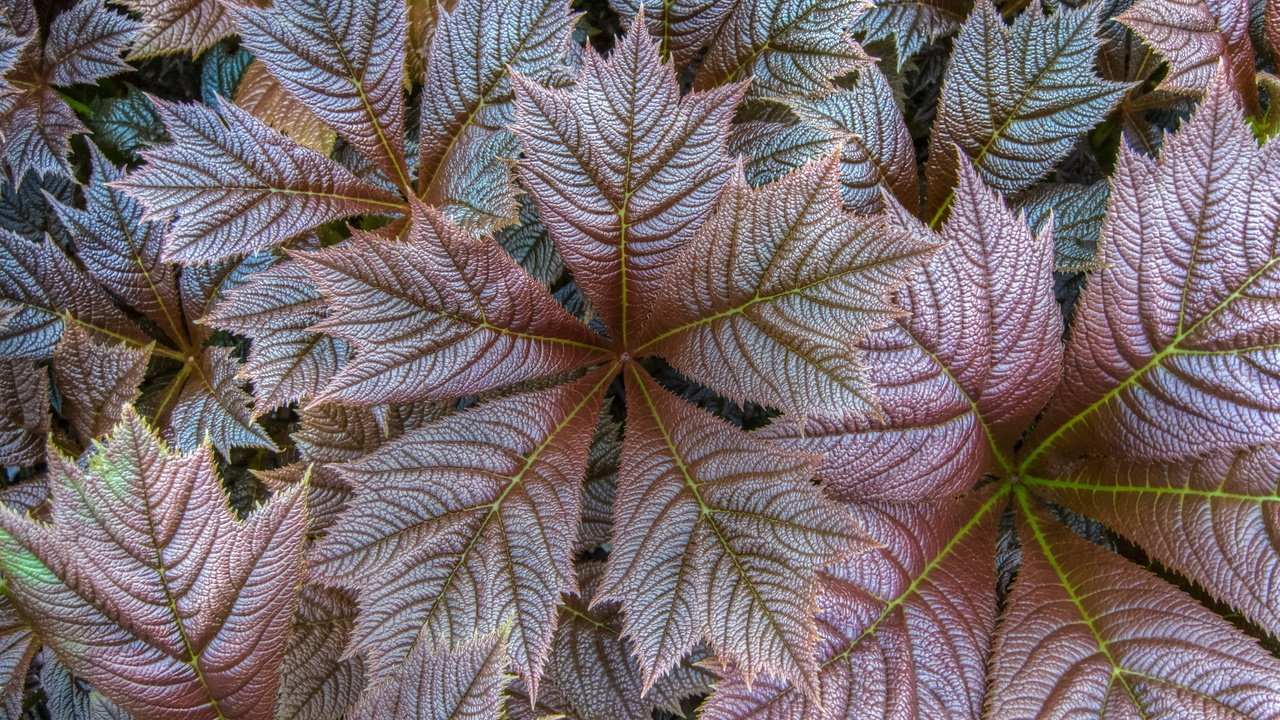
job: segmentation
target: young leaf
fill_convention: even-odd
[[[145,208],[147,220],[176,218],[169,227],[163,254],[166,260],[187,263],[208,262],[269,247],[327,222],[362,213],[400,212],[406,208],[397,198],[359,179],[330,159],[297,144],[232,103],[222,103],[216,112],[205,106],[155,102],[173,143],[141,153],[147,163],[114,184],[137,198]]]
[[[411,185],[404,157],[404,102],[402,89],[406,24],[403,0],[277,0],[271,8],[237,7],[235,11],[242,41],[271,72],[283,87],[386,174],[394,184],[407,192]],[[323,177],[312,172],[309,177]]]
[[[721,85],[752,79],[748,95],[753,98],[816,97],[832,90],[831,79],[869,65],[873,62],[848,33],[856,18],[867,6],[863,0],[764,0],[737,3],[710,47],[694,80],[694,90],[706,90]]]
[[[276,669],[282,656],[301,578],[301,554],[306,522],[301,492],[284,493],[242,523],[233,517],[207,451],[175,456],[130,409],[105,444],[97,446],[84,469],[56,456],[50,458],[53,497],[50,523],[35,521],[10,510],[0,511],[0,564],[19,612],[67,667],[122,707],[142,717],[204,719],[235,717],[254,720],[271,718],[277,683]]]
[[[121,53],[138,31],[138,25],[125,15],[108,8],[102,1],[82,0],[56,17],[50,26],[48,39],[45,45],[45,79],[52,85],[63,86],[93,82],[132,69],[119,58]]]
[[[634,350],[662,356],[679,370],[736,401],[751,401],[797,413],[875,413],[877,404],[861,358],[851,350],[854,343],[902,313],[890,298],[908,275],[924,262],[932,248],[889,226],[882,217],[855,217],[843,211],[839,188],[840,158],[835,155],[757,190],[733,181],[720,199],[714,216],[689,244],[666,278],[649,326]]]
[[[998,191],[1010,193],[1025,189],[1048,173],[1066,155],[1078,137],[1092,128],[1111,110],[1130,86],[1100,79],[1093,68],[1098,49],[1099,4],[1091,4],[1077,10],[1064,8],[1045,18],[1038,4],[1031,5],[1008,28],[990,0],[979,0],[956,40],[954,55],[944,81],[937,119],[930,140],[927,211],[931,226],[938,226],[953,198],[958,159],[951,146],[958,145],[977,167],[984,181]]]
[[[1061,385],[1026,454],[1024,466],[1035,467],[1035,461],[1101,455],[1134,460],[1161,460],[1280,442],[1280,397],[1262,388],[1275,387],[1280,374],[1280,252],[1276,239],[1280,213],[1280,163],[1273,149],[1261,150],[1240,118],[1240,107],[1225,72],[1219,72],[1199,109],[1182,131],[1167,139],[1158,162],[1123,148],[1112,183],[1110,206],[1100,241],[1102,269],[1092,278],[1078,305]]]
[[[1060,718],[1079,713],[1101,713],[1117,717],[1268,717],[1280,706],[1280,663],[1231,625],[1148,572],[1072,534],[1027,496],[1019,493],[1019,535],[1022,547],[1022,566],[1011,593],[995,646],[989,715],[997,719],[1031,717]],[[1055,691],[1068,681],[1072,692]]]
[[[516,129],[526,152],[518,167],[561,257],[615,339],[625,347],[635,338],[660,292],[666,271],[709,215],[718,194],[732,172],[732,162],[725,151],[725,133],[742,89],[737,85],[682,97],[671,67],[660,63],[655,45],[638,18],[607,60],[590,50],[575,87],[569,93],[545,89],[521,79],[517,82]]]
[[[317,399],[365,404],[453,398],[583,367],[604,356],[602,341],[559,307],[543,286],[521,270],[490,238],[471,238],[436,210],[415,201],[405,241],[392,242],[371,233],[358,233],[342,244],[319,252],[296,254],[330,303],[331,315],[316,327],[350,341],[356,353]]]
[[[109,98],[93,105],[94,112],[86,121],[94,136],[95,141],[107,149],[111,149],[130,160],[137,160],[139,151],[168,140],[162,121],[150,99],[134,86],[129,85],[123,98]]]
[[[719,657],[737,663],[748,678],[759,675],[787,678],[816,695],[813,618],[816,569],[859,546],[856,525],[809,480],[815,458],[771,447],[671,395],[631,365],[626,371],[628,418],[614,512],[614,533],[605,581],[593,603],[619,602],[623,606],[625,635],[634,646],[647,690],[705,637]]]
[[[142,17],[143,25],[130,51],[130,59],[143,59],[162,54],[184,52],[197,57],[216,42],[236,32],[231,18],[219,0],[121,0],[122,4]]]
[[[805,427],[778,421],[764,433],[826,456],[818,472],[842,498],[904,500],[953,495],[967,491],[992,467],[1009,467],[1015,442],[1048,400],[1060,376],[1062,321],[1053,293],[1053,247],[1046,230],[1036,237],[981,181],[967,160],[961,160],[956,203],[942,231],[943,246],[925,270],[911,278],[898,298],[909,314],[896,324],[875,333],[861,344],[870,372],[868,380],[878,388],[883,417],[812,420]]]
[[[398,693],[385,696],[372,712],[374,717],[401,718],[405,720],[438,720],[442,718],[456,718],[470,720],[499,720],[503,715],[503,693],[510,679],[506,672],[508,661],[506,632],[492,632],[446,650],[434,652],[425,645],[419,646],[409,658],[406,671],[415,679],[404,684]]]
[[[552,641],[560,593],[573,592],[572,554],[578,521],[581,479],[604,385],[613,373],[597,371],[570,383],[483,404],[475,410],[453,415],[392,442],[342,470],[356,491],[345,514],[312,554],[313,570],[323,579],[359,589],[361,605],[352,647],[368,654],[374,686],[365,702],[376,707],[380,698],[416,687],[412,659],[433,647],[448,647],[476,633],[492,632],[513,617],[509,646],[514,667],[534,691]]]

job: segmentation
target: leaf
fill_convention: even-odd
[[[968,161],[962,161],[956,202],[941,235],[944,244],[924,271],[913,276],[898,297],[908,315],[896,324],[872,334],[861,345],[870,372],[866,380],[878,388],[884,418],[813,419],[804,425],[775,422],[764,434],[826,457],[817,472],[841,499],[907,501],[956,495],[971,489],[986,472],[1011,466],[1015,442],[1051,396],[1060,374],[1062,321],[1053,293],[1052,247],[1047,230],[1036,236],[981,181]]]
[[[93,106],[94,112],[86,121],[94,136],[96,142],[105,149],[115,151],[128,160],[137,160],[139,151],[169,140],[160,117],[150,99],[135,87],[128,84],[125,96],[120,98],[108,98]]]
[[[715,199],[732,172],[732,161],[725,152],[724,137],[742,88],[733,86],[682,97],[670,66],[660,64],[656,47],[637,19],[606,61],[590,49],[576,85],[570,92],[548,90],[521,79],[517,80],[516,129],[526,153],[517,168],[561,257],[617,342],[629,347],[658,297],[666,272],[711,212]]]
[[[999,491],[962,498],[906,504],[862,504],[848,506],[869,537],[886,548],[857,555],[830,568],[822,578],[823,591],[818,615],[821,698],[812,698],[782,683],[749,683],[736,672],[718,684],[699,717],[703,720],[807,720],[818,717],[863,719],[897,717],[937,717],[982,718],[986,665],[996,614],[994,555],[996,522],[1007,501],[1007,492]]]
[[[219,0],[120,0],[124,5],[141,16],[144,24],[130,51],[130,59],[142,59],[164,54],[184,52],[196,57],[220,40],[233,34],[236,28]]]
[[[390,443],[342,470],[356,490],[347,511],[312,553],[313,572],[325,581],[359,589],[361,606],[352,650],[366,653],[374,686],[362,707],[379,707],[384,698],[415,689],[414,658],[465,641],[471,634],[492,632],[512,618],[509,650],[514,668],[534,690],[551,645],[560,595],[574,590],[572,558],[579,513],[580,485],[603,388],[614,373],[603,369],[561,386],[481,404],[477,409],[450,416]]]
[[[888,226],[883,217],[859,217],[843,212],[839,189],[840,157],[832,156],[760,189],[752,189],[739,179],[729,184],[708,224],[695,236],[666,278],[649,326],[632,350],[662,356],[681,372],[738,402],[751,401],[795,413],[874,414],[878,407],[861,358],[852,350],[853,343],[902,314],[891,295],[927,257],[932,248],[909,234]]]
[[[363,663],[359,657],[343,658],[355,620],[356,604],[343,591],[312,585],[305,585],[301,588],[296,618],[280,670],[280,683],[274,716],[276,720],[341,720],[357,700],[364,686]]]
[[[70,151],[70,138],[87,130],[54,88],[44,83],[43,78],[33,77],[24,81],[30,85],[26,91],[16,96],[10,106],[0,113],[0,135],[4,140],[3,149],[10,176],[20,176],[29,171],[67,175],[72,174],[66,158]]]
[[[236,104],[301,145],[327,156],[332,150],[336,135],[304,104],[293,98],[260,61],[249,65],[237,87],[234,100]]]
[[[815,100],[797,99],[788,104],[802,122],[790,127],[768,122],[767,129],[740,124],[735,146],[755,158],[748,166],[747,176],[754,186],[777,180],[792,171],[839,151],[841,155],[841,182],[845,208],[853,212],[871,214],[883,209],[881,191],[891,192],[903,206],[913,210],[919,203],[919,188],[913,143],[886,78],[876,67],[861,69],[849,89],[832,92]]]
[[[415,201],[405,242],[393,242],[369,233],[358,233],[340,245],[318,252],[296,254],[330,304],[330,317],[315,327],[351,342],[355,355],[316,399],[366,404],[449,399],[579,368],[603,358],[603,346],[592,333],[562,310],[538,282],[526,274],[490,239],[469,237],[435,210]]]
[[[133,68],[121,60],[120,55],[138,32],[139,25],[127,16],[109,8],[100,0],[81,0],[53,20],[44,50],[46,79],[50,84],[61,86],[90,83]]]
[[[737,3],[713,41],[694,80],[694,90],[703,90],[751,78],[749,98],[817,97],[834,90],[830,80],[874,63],[848,33],[857,17],[868,5],[862,0],[763,0]]]
[[[236,7],[235,11],[242,41],[290,94],[380,168],[400,189],[410,189],[409,173],[404,160],[404,101],[401,86],[404,76],[405,12],[403,0],[341,0],[335,3],[318,0],[277,0],[271,8]]]
[[[11,309],[14,314],[0,326],[0,357],[39,360],[51,358],[67,317],[102,336],[140,347],[149,342],[112,303],[110,298],[51,241],[33,243],[7,232],[0,231],[0,305]]]
[[[233,517],[207,451],[175,456],[130,409],[105,445],[97,446],[84,469],[56,456],[51,458],[52,518],[48,525],[7,510],[0,514],[0,539],[5,549],[0,558],[10,594],[23,617],[68,668],[127,711],[146,718],[270,718],[277,681],[275,669],[282,657],[300,581],[305,509],[299,492],[284,493],[242,523]]]
[[[786,678],[804,686],[807,694],[816,694],[813,619],[816,569],[859,546],[861,539],[850,519],[809,480],[816,458],[773,447],[676,398],[632,366],[626,370],[628,419],[614,510],[614,532],[605,580],[593,603],[620,602],[625,613],[624,628],[642,672],[646,691],[705,637],[719,658],[737,663],[748,678],[758,675]]]
[[[206,262],[270,247],[325,223],[361,213],[383,213],[403,211],[403,205],[391,195],[359,179],[330,159],[300,146],[231,103],[222,103],[216,112],[203,106],[155,102],[173,143],[142,152],[147,163],[115,184],[142,202],[148,220],[176,218],[169,227],[163,255],[166,260],[185,263]]]
[[[1115,19],[1131,29],[1168,62],[1169,71],[1156,88],[1174,93],[1198,96],[1211,84],[1219,64],[1225,60],[1233,75],[1236,88],[1250,114],[1257,115],[1259,110],[1255,79],[1255,56],[1249,37],[1250,12],[1248,2],[1236,0],[1140,0]]]
[[[938,113],[930,140],[927,209],[933,227],[938,225],[954,197],[957,160],[951,146],[956,144],[975,163],[983,180],[997,191],[1010,193],[1025,189],[1048,173],[1069,152],[1076,140],[1104,118],[1129,89],[1129,84],[1100,80],[1093,67],[1098,48],[1099,4],[1091,4],[1077,10],[1063,9],[1045,17],[1036,5],[1019,15],[1009,29],[989,0],[979,0],[956,39],[954,55],[945,77]]]
[[[222,99],[234,97],[245,72],[254,59],[252,54],[245,48],[239,47],[232,51],[228,50],[225,42],[214,46],[202,56],[200,88],[200,96],[206,104],[215,105]]]
[[[26,682],[29,668],[39,646],[36,637],[6,595],[0,598],[0,713],[5,713],[10,717],[19,717],[24,699]],[[15,512],[33,511],[46,502],[49,494],[47,484],[41,479],[17,484],[7,485],[0,490],[0,504]],[[42,399],[42,406],[48,402]]]
[[[1024,558],[996,639],[990,717],[1064,717],[1081,712],[1134,717],[1261,717],[1272,714],[1280,702],[1280,662],[1262,651],[1254,641],[1177,590],[1108,551],[1075,537],[1026,496],[1020,494],[1019,532]],[[1064,681],[1070,682],[1071,692],[1053,692]]]
[[[857,18],[853,28],[869,42],[893,39],[896,46],[896,67],[900,72],[910,59],[927,45],[941,38],[956,33],[973,5],[963,0],[875,0],[874,4]]]
[[[438,26],[426,56],[422,95],[418,195],[435,206],[465,205],[472,194],[488,198],[490,208],[506,207],[506,215],[515,214],[510,178],[505,174],[494,176],[480,188],[451,185],[451,180],[476,165],[490,165],[498,157],[515,157],[516,148],[504,141],[512,115],[512,72],[537,82],[550,83],[564,75],[567,43],[575,18],[564,0],[459,0],[453,9],[440,13]],[[506,221],[489,227],[496,230]],[[500,211],[492,209],[488,213],[502,215]]]
[[[58,720],[133,720],[131,716],[91,687],[74,676],[53,654],[46,652],[41,654],[40,685],[46,697],[46,703],[50,716]]]
[[[202,322],[251,338],[247,362],[240,373],[254,382],[255,415],[260,416],[272,409],[319,395],[348,357],[348,346],[343,340],[309,329],[327,315],[326,303],[305,268],[298,262],[285,261],[250,276],[247,282],[226,294],[224,298]]]
[[[498,232],[495,236],[496,242],[522,267],[531,275],[545,285],[552,286],[564,274],[564,266],[555,251],[554,244],[538,216],[532,202],[527,195],[521,195],[519,202],[518,222]]]
[[[0,401],[3,405],[3,412],[0,416],[0,465],[23,467],[37,464],[43,457],[46,438],[49,432],[49,384],[47,372],[30,360],[2,358],[0,362]]]
[[[181,449],[190,450],[209,442],[225,457],[233,447],[255,447],[274,452],[278,449],[265,431],[255,423],[249,409],[251,398],[239,384],[237,376],[239,363],[232,357],[229,348],[207,347],[196,361],[187,363],[191,374],[177,398],[168,424],[175,443]]]
[[[150,360],[150,347],[137,349],[121,344],[111,344],[95,338],[91,332],[73,323],[68,326],[54,353],[52,368],[53,381],[61,400],[60,415],[69,422],[79,449],[88,449],[92,442],[105,436],[120,421],[122,410],[136,399]],[[47,397],[41,397],[41,410],[47,413]]]
[[[1180,132],[1168,138],[1157,162],[1123,148],[1112,181],[1111,198],[1100,241],[1101,269],[1094,274],[1079,301],[1061,385],[1026,449],[1023,467],[1046,469],[1046,465],[1081,456],[1109,456],[1127,460],[1164,460],[1280,442],[1280,403],[1272,389],[1280,388],[1280,250],[1276,242],[1280,213],[1280,162],[1272,149],[1260,150],[1243,121],[1227,76],[1220,72],[1198,110]]]
[[[28,170],[20,180],[0,184],[0,226],[11,231],[32,242],[43,242],[46,233],[62,246],[72,243],[65,228],[59,221],[53,208],[53,201],[64,202],[73,202],[79,187],[75,181],[64,175],[53,173],[39,174],[33,170]]]
[[[502,695],[510,677],[504,672],[508,663],[505,632],[493,632],[475,638],[456,647],[432,653],[426,645],[419,646],[410,657],[407,671],[415,681],[405,683],[399,693],[393,696],[385,696],[385,700],[377,705],[376,716],[402,718],[406,720],[436,720],[440,718],[463,718],[479,720],[499,720],[502,716]]]
[[[616,492],[618,466],[622,444],[621,425],[613,420],[607,405],[595,429],[589,454],[582,494],[582,510],[577,537],[577,551],[584,553],[609,544],[612,528],[613,504]]]
[[[1010,206],[1025,213],[1026,223],[1038,233],[1051,225],[1055,246],[1055,271],[1072,272],[1094,269],[1097,261],[1097,244],[1106,211],[1109,188],[1107,183],[1099,182],[1091,185],[1057,183],[1040,186],[1011,199]]]
[[[1034,489],[1044,489],[1055,500],[1098,519],[1136,543],[1154,559],[1185,576],[1274,636],[1280,633],[1280,609],[1272,600],[1280,546],[1271,530],[1280,519],[1280,445],[1235,452],[1224,452],[1163,462],[1119,462],[1109,459],[1096,459],[1083,463],[1066,477],[1028,479]]]
[[[678,72],[683,72],[715,38],[726,18],[734,10],[735,0],[611,0],[610,5],[623,21],[630,23],[643,10],[645,24],[650,34],[658,43],[659,56],[665,61],[670,59]]]

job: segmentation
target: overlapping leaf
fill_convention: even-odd
[[[0,417],[0,463],[13,468],[37,463],[44,454],[46,437],[49,431],[49,381],[47,371],[31,360],[0,358],[0,396],[6,400]]]
[[[871,7],[861,14],[853,28],[869,41],[893,39],[897,50],[897,66],[899,70],[928,43],[956,32],[960,27],[972,5],[965,0],[875,0]]]
[[[326,155],[332,150],[336,136],[335,132],[322,122],[306,105],[290,95],[261,62],[249,64],[237,87],[234,99],[235,103],[305,147]]]
[[[277,684],[276,668],[282,656],[301,578],[301,554],[306,522],[301,492],[284,493],[244,522],[234,519],[207,450],[187,455],[173,455],[135,414],[128,411],[107,444],[98,446],[85,469],[57,457],[51,458],[53,489],[51,520],[47,525],[6,509],[0,516],[5,551],[0,557],[10,594],[22,616],[67,667],[125,709],[148,718],[271,718]]]
[[[649,33],[658,43],[659,54],[664,60],[670,59],[678,71],[683,71],[715,37],[728,15],[733,11],[737,0],[613,0],[610,4],[627,22],[642,13]]]
[[[87,449],[93,440],[103,437],[117,424],[124,408],[136,399],[150,359],[150,347],[134,348],[124,344],[114,345],[94,337],[91,332],[74,323],[68,326],[54,353],[52,368],[53,380],[61,401],[60,413],[69,423],[79,449]],[[40,410],[46,413],[47,398],[42,395],[39,399]]]
[[[523,80],[517,83],[516,128],[526,153],[518,168],[532,195],[539,214],[563,260],[608,327],[613,338],[625,346],[637,335],[678,253],[703,224],[733,167],[725,151],[724,136],[742,87],[732,86],[681,98],[671,67],[660,64],[656,48],[638,19],[606,61],[590,50],[574,90],[568,93],[544,89]]]
[[[503,715],[502,694],[511,677],[506,674],[507,658],[505,633],[495,631],[443,651],[433,652],[426,646],[419,646],[408,660],[408,671],[414,678],[413,682],[404,684],[400,691],[377,705],[376,716],[402,718],[406,720],[437,720],[441,718],[465,718],[469,720],[499,720]]]
[[[341,720],[355,703],[364,686],[363,662],[359,657],[349,658],[344,657],[356,616],[356,605],[345,592],[307,584],[301,590],[293,628],[279,672],[281,678],[276,703],[275,720]]]
[[[122,0],[122,4],[141,16],[143,25],[130,51],[130,57],[141,59],[162,54],[184,52],[197,57],[215,43],[236,31],[230,15],[219,0]]]
[[[957,144],[977,166],[984,181],[997,190],[1010,193],[1025,189],[1048,173],[1066,155],[1077,138],[1102,120],[1128,89],[1126,84],[1100,80],[1093,67],[1098,48],[1099,5],[1091,4],[1077,10],[1063,9],[1045,18],[1039,5],[1033,5],[1007,27],[990,0],[978,0],[955,43],[955,53],[947,71],[936,121],[930,139],[929,188],[926,209],[936,226],[952,201],[958,162],[952,146]]]

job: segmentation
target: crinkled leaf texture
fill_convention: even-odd
[[[207,449],[186,455],[174,455],[136,414],[129,410],[107,440],[95,448],[84,468],[58,456],[50,456],[52,496],[49,522],[33,520],[10,508],[0,512],[0,559],[9,592],[20,614],[66,666],[123,708],[147,718],[272,718],[278,673],[297,599],[306,517],[302,492],[284,492],[242,522],[230,510]]]

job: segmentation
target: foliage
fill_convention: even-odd
[[[1229,0],[1147,0],[1069,4],[978,1],[626,0],[569,7],[564,0],[132,0],[0,1],[0,450],[11,479],[0,490],[0,717],[207,719],[496,718],[795,720],[862,718],[1280,718],[1280,161],[1274,135],[1276,12]]]

